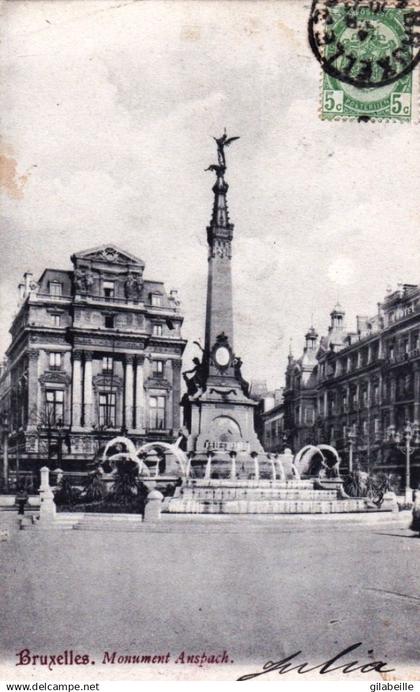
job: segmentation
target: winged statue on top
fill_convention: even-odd
[[[206,170],[215,171],[218,176],[223,175],[226,169],[225,147],[228,147],[234,141],[240,138],[239,136],[229,137],[227,136],[226,127],[224,133],[220,138],[213,137],[217,145],[218,165],[213,164],[209,166]]]

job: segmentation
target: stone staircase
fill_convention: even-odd
[[[217,479],[187,479],[176,491],[174,496],[165,505],[164,511],[171,513],[200,514],[320,514],[377,511],[366,498],[348,498],[343,496],[338,487],[330,489],[316,489],[314,480],[292,480],[288,481]],[[390,511],[388,505],[380,511]]]

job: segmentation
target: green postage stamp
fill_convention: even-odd
[[[412,120],[414,102],[413,87],[415,80],[414,70],[419,58],[420,7],[417,0],[373,1],[314,0],[309,25],[309,38],[311,46],[323,69],[322,85],[321,118],[325,120],[346,119],[356,119],[360,121],[385,120],[408,122]]]

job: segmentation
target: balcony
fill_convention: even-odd
[[[47,301],[57,303],[67,303],[71,301],[71,295],[55,295],[48,292],[38,292],[36,293],[31,293],[29,296],[29,302],[31,303],[40,301],[41,302]]]

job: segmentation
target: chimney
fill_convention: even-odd
[[[25,284],[22,282],[21,281],[18,285],[19,301],[23,301],[25,297]]]
[[[24,297],[26,297],[30,292],[30,286],[33,276],[34,275],[30,272],[25,272],[23,276],[24,280]]]
[[[366,316],[358,316],[360,315],[356,316],[357,324],[357,331],[360,336],[361,336],[365,335],[368,331],[368,324],[369,318]]]

